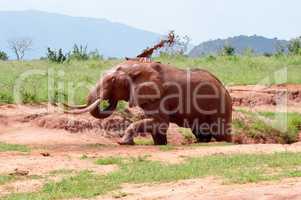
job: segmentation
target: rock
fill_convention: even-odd
[[[29,173],[29,171],[16,169],[15,168],[14,172],[9,174],[9,175],[14,176],[27,176]]]
[[[169,128],[167,133],[168,143],[174,145],[181,145],[185,143],[185,140],[182,134],[183,133],[180,133],[178,129],[180,128],[175,124],[170,124]]]
[[[45,157],[49,157],[50,155],[51,154],[47,152],[44,152],[40,153],[40,154]]]

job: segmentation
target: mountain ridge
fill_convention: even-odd
[[[135,56],[148,46],[149,46],[160,39],[161,35],[150,31],[147,31],[134,27],[117,22],[112,22],[106,19],[101,19],[86,17],[77,17],[47,12],[32,10],[26,10],[24,11],[0,11],[0,22],[5,29],[0,29],[0,49],[8,52],[10,58],[15,58],[12,52],[8,47],[7,40],[22,38],[31,38],[33,41],[33,50],[27,53],[26,59],[40,58],[40,57],[45,55],[47,47],[55,48],[56,49],[61,48],[65,51],[69,51],[75,43],[77,44],[88,45],[88,50],[93,50],[97,49],[106,57],[127,57]]]
[[[221,39],[211,40],[204,42],[203,42],[196,46],[189,52],[189,56],[194,57],[203,56],[201,55],[217,54],[220,52],[225,45],[229,45],[235,48],[236,53],[239,54],[243,54],[246,50],[247,49],[252,49],[253,53],[261,55],[266,53],[271,54],[272,54],[276,53],[279,48],[284,47],[285,51],[288,44],[290,42],[285,40],[280,40],[277,38],[272,38],[272,39],[261,36],[256,35],[250,36],[243,35],[239,35],[239,36],[230,37],[225,39]]]

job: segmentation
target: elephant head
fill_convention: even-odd
[[[142,63],[134,61],[127,61],[114,68],[109,72],[104,75],[102,79],[98,82],[94,88],[90,93],[87,98],[87,105],[83,106],[71,106],[65,105],[69,110],[65,113],[74,114],[81,114],[86,112],[90,112],[90,114],[96,118],[105,118],[111,115],[117,106],[119,100],[129,101],[131,107],[132,106],[139,105],[135,98],[135,91],[138,86],[140,95],[146,94],[148,98],[145,100],[140,100],[140,103],[145,103],[145,101],[153,101],[153,99],[149,98],[151,91],[152,91],[147,84],[141,87],[141,84],[151,82],[160,85],[159,80],[160,73],[154,69],[158,67],[151,66],[151,64]],[[109,101],[109,106],[103,110],[100,109],[100,103],[104,100]],[[158,88],[162,88],[159,85]],[[158,94],[158,98],[160,98]]]

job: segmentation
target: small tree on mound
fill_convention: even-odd
[[[6,52],[0,50],[0,60],[4,61],[8,60],[8,54],[7,56]]]

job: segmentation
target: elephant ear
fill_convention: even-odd
[[[130,70],[129,75],[131,78],[131,85],[130,83],[131,90],[130,101],[130,106],[139,106],[143,108],[145,108],[161,99],[164,92],[163,88],[163,84],[162,75],[160,72],[161,65],[160,67],[159,64],[135,64]]]

